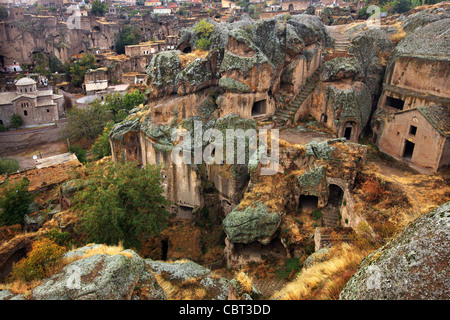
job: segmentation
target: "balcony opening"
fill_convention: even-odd
[[[404,104],[405,103],[403,100],[391,97],[386,97],[386,105],[387,105],[394,108],[399,110],[403,110]]]

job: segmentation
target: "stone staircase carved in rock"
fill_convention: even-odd
[[[287,121],[293,118],[300,107],[303,103],[313,91],[317,84],[319,80],[319,69],[317,69],[310,78],[308,78],[306,82],[301,89],[290,103],[283,109],[278,109],[275,113],[274,117],[277,125],[286,125]]]

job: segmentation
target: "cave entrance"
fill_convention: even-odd
[[[178,208],[178,218],[185,219],[189,219],[189,220],[193,218],[193,213],[192,215],[193,209],[192,207],[182,206],[180,205]]]
[[[316,210],[318,207],[318,198],[317,196],[305,195],[301,195],[299,198],[299,207],[298,205],[299,210],[305,210],[303,209],[312,210]]]
[[[256,101],[253,105],[251,112],[251,116],[253,117],[263,115],[266,113],[266,100],[259,100],[261,101]]]
[[[0,270],[0,282],[3,282],[7,280],[10,275],[11,272],[13,267],[13,264],[18,262],[22,259],[26,257],[27,252],[26,248],[21,248],[13,253],[6,261],[3,265]]]
[[[184,53],[191,53],[192,52],[192,48],[189,46],[185,47],[182,51]]]
[[[326,114],[322,114],[320,120],[320,122],[325,123],[326,123],[328,118]]]
[[[161,253],[162,253],[161,257],[163,261],[165,261],[167,260],[168,252],[168,241],[166,238],[165,240],[161,240]]]
[[[329,190],[328,205],[332,206],[335,208],[340,208],[342,203],[344,193],[342,189],[338,186],[334,184],[330,184],[329,186]]]
[[[408,159],[406,160],[411,160],[412,158],[413,153],[415,145],[414,143],[407,140],[405,140],[405,145],[403,154],[403,158]]]

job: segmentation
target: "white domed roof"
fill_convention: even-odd
[[[16,86],[29,85],[37,84],[36,83],[36,81],[28,77],[25,77],[20,79],[16,82]]]

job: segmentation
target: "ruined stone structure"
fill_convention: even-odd
[[[179,149],[187,136],[194,140],[196,126],[202,126],[203,134],[209,129],[217,129],[225,138],[227,129],[255,130],[261,134],[260,130],[275,125],[267,119],[285,107],[285,102],[300,94],[314,76],[318,79],[323,49],[332,45],[332,40],[327,30],[317,17],[310,15],[282,16],[256,21],[245,15],[233,23],[213,23],[209,51],[196,51],[200,35],[192,28],[182,30],[177,50],[161,52],[153,56],[147,69],[148,103],[132,110],[125,121],[115,126],[110,135],[113,161],[133,161],[140,165],[155,164],[162,166],[165,195],[174,205],[171,210],[179,219],[194,219],[205,206],[226,216],[223,224],[227,235],[225,254],[228,265],[262,260],[264,256],[289,257],[302,255],[308,242],[307,231],[295,222],[296,215],[317,210],[324,210],[324,217],[319,220],[324,227],[335,227],[341,223],[340,211],[345,215],[346,227],[353,227],[359,218],[353,216],[351,191],[358,168],[362,165],[366,151],[364,147],[341,139],[330,140],[331,135],[315,135],[320,142],[311,142],[311,138],[303,138],[302,131],[284,133],[284,126],[279,127],[283,133],[279,164],[272,175],[263,174],[263,165],[250,164],[248,159],[241,163],[215,160],[221,150],[206,137],[185,149],[191,152],[186,154]],[[331,117],[341,120],[343,124],[353,120],[365,126],[371,106],[370,91],[361,80],[360,70],[342,70],[331,68],[323,80],[325,93],[336,100],[320,105],[320,111],[312,108],[312,97],[299,110],[297,119],[312,113],[319,118],[328,109]],[[192,155],[199,147],[205,157],[198,165]],[[334,85],[336,93],[327,88],[334,81],[342,81]],[[231,140],[227,136],[223,141],[223,146],[229,145]],[[280,227],[284,230],[297,230],[297,232],[279,233]],[[177,155],[183,155],[184,161],[177,162]],[[343,126],[330,127],[340,130]]]
[[[24,122],[24,126],[29,126],[47,124],[52,123],[59,119],[64,113],[64,102],[63,95],[54,94],[52,89],[42,90],[37,89],[36,81],[28,77],[20,78],[16,83],[16,92],[12,92],[0,93],[0,123],[6,127],[10,126],[10,120],[12,115],[15,114],[20,115]]]
[[[417,29],[410,34],[398,44],[388,63],[383,84],[383,90],[372,125],[374,134],[373,138],[378,144],[381,150],[397,158],[406,160],[421,168],[436,171],[440,168],[450,164],[448,154],[449,115],[450,109],[450,90],[448,84],[448,80],[450,73],[449,52],[450,44],[449,39],[443,35],[447,30],[450,19],[443,19]]]

